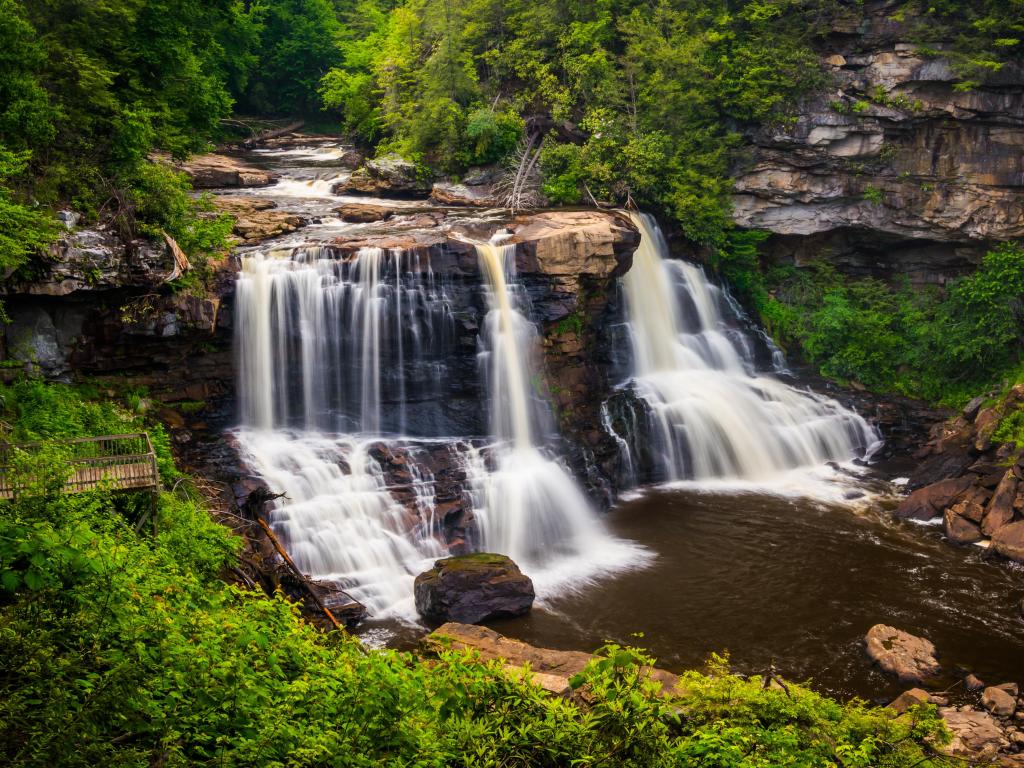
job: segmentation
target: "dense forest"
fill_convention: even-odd
[[[787,354],[838,384],[958,407],[981,393],[992,399],[1024,378],[1024,245],[993,243],[978,265],[939,286],[847,275],[823,259],[799,266],[772,264],[760,250],[769,233],[736,225],[731,208],[735,169],[748,161],[751,131],[795,125],[805,100],[829,91],[831,75],[820,66],[820,48],[837,24],[862,12],[861,0],[0,0],[0,281],[28,281],[48,268],[66,209],[115,229],[123,239],[173,237],[198,269],[172,283],[170,291],[202,295],[208,288],[207,260],[230,251],[232,223],[174,164],[222,143],[243,141],[260,121],[303,119],[309,131],[341,135],[369,156],[400,155],[426,179],[461,180],[472,168],[535,166],[533,207],[639,208],[654,212],[673,233],[673,244],[717,276]],[[803,687],[732,674],[727,658],[713,657],[707,673],[685,673],[681,693],[668,696],[646,674],[655,662],[640,650],[610,644],[572,683],[575,695],[564,699],[454,650],[426,662],[407,652],[367,651],[355,638],[314,628],[288,600],[227,583],[242,541],[208,516],[193,480],[176,468],[169,440],[145,391],[89,383],[72,388],[29,379],[0,386],[4,441],[29,442],[148,430],[155,440],[161,478],[158,533],[144,536],[135,528],[150,502],[145,496],[61,493],[68,459],[59,446],[16,458],[5,471],[28,489],[0,503],[0,763],[15,766],[449,766],[923,766],[951,764],[937,750],[948,738],[934,707],[925,703],[898,717],[857,700],[841,704]],[[910,28],[920,55],[949,62],[959,93],[978,89],[1024,59],[1024,0],[904,0],[887,11]],[[916,108],[879,95],[834,109],[838,112]],[[1000,439],[1024,441],[1019,413],[998,425]],[[882,194],[868,183],[864,199]]]
[[[543,196],[553,204],[603,203],[651,207],[672,220],[784,344],[800,351],[827,375],[860,382],[873,389],[957,402],[1006,376],[1017,361],[1017,317],[1000,308],[1021,292],[1021,251],[1012,245],[992,253],[977,276],[940,296],[870,281],[848,284],[824,266],[817,270],[764,270],[757,257],[761,232],[739,230],[730,221],[730,167],[742,159],[744,130],[795,120],[801,96],[829,86],[813,49],[837,18],[856,13],[860,5],[836,0],[749,2],[489,2],[482,0],[223,2],[203,3],[74,2],[44,3],[4,0],[0,176],[4,181],[0,227],[0,262],[5,270],[25,269],[57,232],[50,210],[57,205],[118,221],[126,232],[170,232],[191,255],[223,248],[225,227],[204,214],[204,203],[187,197],[187,183],[152,158],[155,150],[181,158],[231,134],[232,114],[304,116],[341,129],[377,153],[396,152],[431,171],[457,176],[473,165],[507,162],[528,145],[538,148]],[[1019,58],[1022,27],[1020,3],[900,3],[892,15],[910,18],[923,49],[936,37],[956,41],[948,55],[966,91]]]

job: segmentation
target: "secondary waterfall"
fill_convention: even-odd
[[[480,366],[487,384],[492,436],[499,441],[494,449],[493,468],[487,469],[479,457],[470,467],[475,487],[475,513],[481,529],[482,549],[509,555],[533,580],[541,597],[556,587],[579,586],[597,572],[621,569],[644,560],[644,551],[610,536],[569,474],[559,463],[545,456],[535,442],[545,423],[542,403],[531,395],[532,357],[536,350],[536,327],[522,314],[523,292],[516,281],[515,244],[501,244],[500,235],[491,242],[475,244],[481,268],[487,282],[489,308],[481,336]]]
[[[408,509],[397,503],[386,488],[379,464],[368,454],[367,445],[354,439],[313,433],[293,433],[243,430],[238,435],[244,458],[276,492],[287,494],[287,502],[276,507],[270,520],[300,570],[316,578],[333,581],[366,606],[373,618],[413,615],[413,581],[416,574],[430,567],[434,559],[446,555],[445,549],[434,534],[429,515],[411,521]]]
[[[662,471],[669,480],[714,480],[770,481],[788,470],[850,460],[862,456],[879,438],[865,420],[830,398],[794,388],[774,378],[756,373],[747,337],[725,318],[729,303],[720,289],[708,281],[701,267],[668,258],[667,244],[653,219],[646,214],[630,214],[643,236],[631,268],[622,280],[626,300],[633,359],[633,382],[648,407],[651,430]]]

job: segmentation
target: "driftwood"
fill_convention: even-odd
[[[300,120],[290,124],[283,128],[265,131],[244,141],[242,146],[250,147],[287,134],[300,129],[305,125],[305,122]]]
[[[307,578],[296,566],[267,522],[261,517],[257,516],[256,521],[261,526],[271,542],[288,567],[304,586],[312,600],[328,619],[336,630],[345,631],[343,625],[339,623],[332,613],[322,602]]]
[[[174,238],[164,231],[163,236],[166,245],[173,258],[174,263],[171,274],[163,280],[165,283],[173,281],[192,269],[191,263]]]

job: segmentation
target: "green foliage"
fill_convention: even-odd
[[[370,21],[364,39],[343,38],[344,63],[324,77],[323,93],[327,106],[342,109],[345,121],[367,139],[383,136],[386,149],[424,156],[430,163],[455,173],[472,164],[497,161],[508,155],[523,130],[517,115],[543,115],[577,124],[587,136],[578,146],[550,135],[542,159],[545,194],[555,203],[575,203],[592,198],[656,206],[671,213],[693,239],[720,245],[729,227],[727,173],[740,124],[786,120],[787,106],[795,96],[821,81],[809,43],[831,2],[707,3],[690,0],[663,0],[649,4],[620,0],[580,3],[474,0],[408,0],[386,16],[382,5],[364,0],[359,6]]]
[[[23,265],[56,238],[58,225],[54,217],[48,213],[18,202],[14,192],[5,185],[10,178],[19,176],[25,169],[29,156],[27,152],[13,153],[6,150],[0,144],[0,276],[6,276]]]
[[[998,381],[1019,364],[1024,324],[1024,247],[1006,243],[987,254],[977,272],[953,282],[944,292],[905,285],[889,286],[876,280],[848,280],[821,263],[808,270],[777,270],[763,279],[755,269],[744,272],[755,279],[754,305],[772,333],[784,343],[794,341],[824,374],[845,381],[858,381],[869,388],[954,403]]]
[[[253,47],[253,63],[242,88],[235,91],[241,107],[261,114],[296,115],[317,115],[321,110],[318,93],[321,80],[331,67],[341,65],[345,58],[336,41],[343,32],[335,6],[330,0],[274,0],[249,4],[249,20],[256,28]]]
[[[1024,51],[1024,4],[1021,0],[978,0],[968,3],[957,0],[912,0],[899,16],[912,22],[916,29],[921,51],[949,58],[961,80],[956,87],[961,90],[972,90],[1003,70],[1008,63],[1020,57]],[[950,39],[954,42],[951,50],[932,51],[926,46],[938,39]]]
[[[863,199],[876,205],[882,204],[884,197],[881,189],[872,185],[867,185],[863,191]]]
[[[13,471],[43,478],[34,492],[0,504],[0,734],[0,763],[11,766],[400,766],[536,766],[609,765],[640,768],[687,765],[751,767],[773,765],[942,766],[925,745],[946,738],[934,707],[922,706],[901,717],[854,702],[842,705],[794,685],[788,693],[731,675],[720,659],[714,662],[711,675],[685,674],[680,691],[668,693],[646,673],[653,660],[638,650],[611,645],[569,683],[579,695],[569,699],[549,695],[529,681],[529,673],[510,674],[467,653],[443,650],[429,664],[407,653],[365,650],[352,637],[315,630],[285,600],[227,585],[216,578],[234,560],[239,542],[195,504],[165,492],[160,498],[157,536],[136,534],[131,524],[139,512],[127,495],[93,493],[68,496],[59,492],[65,454],[57,447],[18,457]],[[97,393],[25,381],[1,392],[16,435],[59,437],[135,423],[139,417],[88,397]]]
[[[194,197],[186,175],[160,162],[146,162],[134,167],[132,174],[122,180],[121,185],[126,191],[128,204],[122,215],[126,217],[125,225],[128,230],[158,240],[166,233],[173,237],[188,256],[194,269],[178,280],[175,287],[196,290],[202,287],[210,276],[209,258],[226,254],[234,222],[231,216],[217,212],[209,195]]]

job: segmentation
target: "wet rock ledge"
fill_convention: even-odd
[[[911,494],[902,501],[894,514],[903,519],[927,520],[942,517],[946,537],[955,544],[980,544],[1009,559],[1024,562],[1024,451],[1012,443],[1000,444],[993,438],[1001,420],[1024,404],[1024,385],[1016,385],[1005,397],[983,396],[975,399],[955,418],[934,427],[929,442],[914,455],[921,463],[910,479]]]

